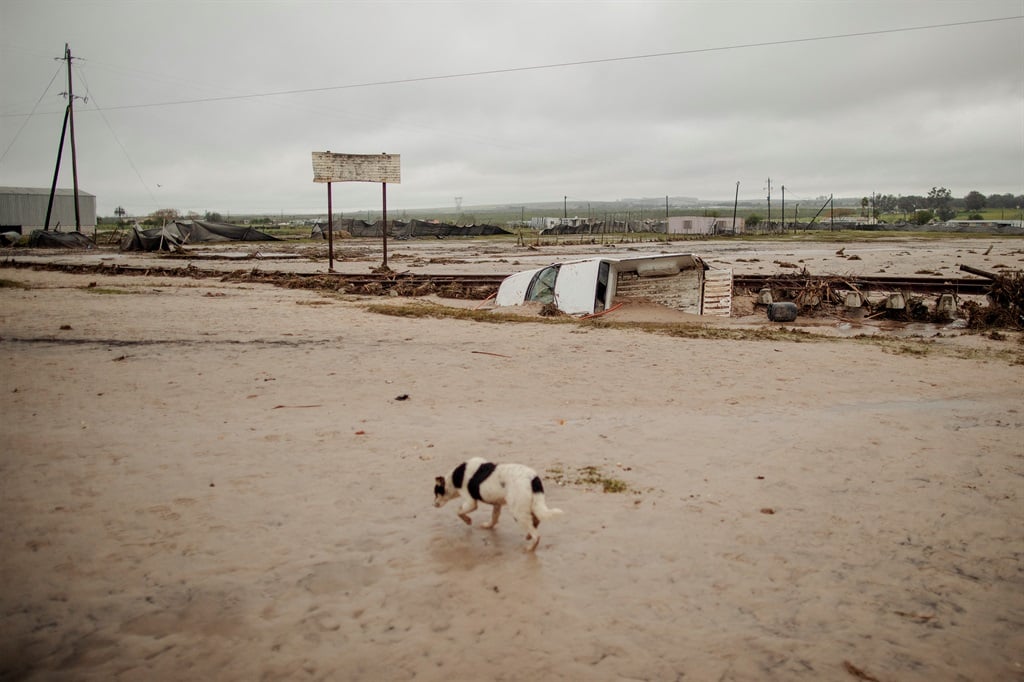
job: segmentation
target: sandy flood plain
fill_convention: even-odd
[[[0,679],[618,680],[1024,680],[1024,371],[1019,334],[1000,340],[944,334],[926,341],[834,338],[700,339],[570,324],[490,323],[386,316],[366,311],[366,300],[207,280],[71,275],[4,268],[0,278],[25,285],[0,287],[0,390],[6,397],[0,436],[0,619]],[[459,522],[452,507],[431,508],[432,479],[471,455],[530,464],[546,477],[548,502],[566,513],[542,525],[538,552],[524,553],[522,536],[507,518],[492,532]],[[601,480],[627,485],[626,492],[604,492]]]

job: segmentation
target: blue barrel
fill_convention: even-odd
[[[792,321],[797,318],[798,308],[796,304],[791,302],[783,302],[779,303],[772,303],[767,306],[767,313],[768,319],[772,321],[785,322]]]

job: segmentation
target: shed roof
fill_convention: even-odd
[[[48,196],[50,193],[50,188],[21,187],[0,187],[0,195],[41,195]],[[57,188],[55,192],[56,196],[74,196],[74,188]],[[82,196],[94,197],[95,195],[79,189],[79,195]]]

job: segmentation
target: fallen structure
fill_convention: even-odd
[[[482,224],[478,225],[458,225],[414,219],[409,221],[388,220],[388,235],[396,239],[405,239],[421,237],[433,237],[437,238],[500,235],[508,235],[510,232],[498,226]],[[346,232],[353,237],[382,237],[383,222],[379,220],[372,223],[356,219],[346,218],[339,221],[334,229]],[[326,238],[326,225],[317,225],[310,236]]]
[[[604,312],[628,300],[645,301],[690,314],[724,316],[730,316],[732,297],[732,271],[711,267],[694,254],[660,254],[640,257],[598,257],[555,264],[514,274],[503,280],[496,295],[495,304],[500,307],[521,305],[533,301],[553,305],[562,312],[572,315],[590,315]]]
[[[33,230],[28,239],[28,246],[32,248],[86,249],[93,249],[97,246],[92,239],[79,231],[63,232],[52,230]]]
[[[181,220],[172,222],[160,227],[143,230],[136,227],[122,239],[120,247],[121,251],[164,251],[179,250],[187,244],[238,241],[277,241],[277,238],[249,227],[194,220]]]

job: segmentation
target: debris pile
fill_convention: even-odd
[[[772,278],[758,294],[756,303],[770,307],[782,301],[790,301],[798,307],[800,316],[807,317],[844,316],[848,314],[862,315],[868,319],[883,317],[894,321],[947,323],[958,317],[966,304],[952,290],[934,295],[912,295],[897,284],[892,290],[866,289],[851,278],[841,276],[823,277],[811,277],[805,272],[784,274]]]
[[[973,329],[1007,328],[1024,329],[1024,272],[1015,272],[1010,274],[992,276],[992,283],[987,298],[988,305],[968,301],[964,306],[968,326]]]

